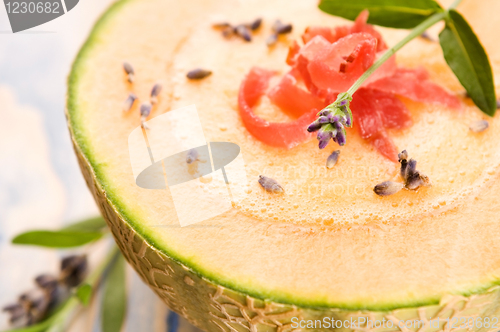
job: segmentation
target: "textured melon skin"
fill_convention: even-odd
[[[292,326],[292,318],[296,317],[300,320],[322,320],[326,317],[344,321],[352,318],[365,317],[373,321],[392,320],[395,324],[393,329],[373,328],[361,328],[365,332],[378,331],[394,331],[409,332],[417,329],[400,328],[397,323],[401,320],[419,320],[425,323],[418,332],[451,331],[445,325],[444,319],[471,317],[491,318],[500,316],[500,286],[494,286],[485,292],[468,296],[448,296],[442,299],[438,305],[405,308],[389,311],[353,311],[336,308],[307,308],[255,298],[243,293],[229,289],[206,279],[179,262],[172,259],[150,244],[126,222],[106,196],[106,192],[99,183],[88,161],[77,144],[70,124],[68,125],[79,164],[87,184],[122,253],[143,280],[166,304],[169,308],[180,314],[198,327],[206,331],[282,331],[295,330]],[[439,328],[431,327],[428,321],[438,319],[442,322]],[[470,331],[495,331],[499,329],[477,328],[471,329],[458,329]],[[357,331],[354,329],[340,328],[341,331]],[[313,329],[316,331],[325,329]]]
[[[87,183],[123,254],[145,282],[155,291],[170,308],[184,316],[198,327],[208,331],[247,331],[292,330],[291,321],[293,317],[306,320],[321,320],[325,317],[332,317],[337,320],[341,320],[363,316],[368,317],[372,320],[409,320],[418,319],[427,322],[419,331],[449,331],[443,324],[438,328],[429,326],[428,319],[443,319],[457,317],[492,317],[500,315],[500,286],[495,286],[484,292],[468,296],[448,296],[441,299],[440,304],[410,308],[405,308],[388,311],[352,311],[339,308],[310,308],[278,303],[263,299],[259,299],[222,286],[199,275],[194,271],[159,250],[128,224],[117,208],[107,197],[105,188],[101,184],[85,153],[86,149],[78,143],[74,130],[69,120],[70,131],[79,163]],[[396,323],[396,328],[390,330],[410,331],[412,329],[398,328]],[[496,330],[498,329],[474,328],[473,330]],[[123,0],[117,4],[121,6],[128,1]],[[68,119],[71,112],[67,112]],[[367,331],[372,329],[362,328]],[[94,32],[98,30],[97,25]]]

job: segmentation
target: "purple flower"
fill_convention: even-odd
[[[317,139],[320,141],[327,141],[332,137],[332,133],[329,131],[320,130],[317,135]]]
[[[322,125],[322,124],[317,120],[315,121],[308,126],[307,131],[310,132],[314,132],[320,129]]]
[[[318,131],[317,138],[319,141],[319,148],[322,149],[327,146],[330,139],[336,142],[340,145],[344,145],[346,142],[346,134],[345,127],[352,127],[352,114],[349,108],[349,102],[353,99],[348,93],[340,93],[338,96],[336,101],[326,107],[317,114],[318,118],[307,127],[308,132]]]
[[[319,149],[323,149],[328,145],[329,141],[330,140],[321,140],[319,143]]]
[[[329,123],[330,121],[328,117],[329,116],[321,116],[318,118],[318,122],[321,124]]]
[[[346,141],[346,135],[345,130],[339,130],[337,133],[336,138],[336,142],[341,146],[345,145]]]
[[[327,116],[328,119],[330,123],[334,123],[338,122],[340,118],[339,115],[333,113],[329,113]]]

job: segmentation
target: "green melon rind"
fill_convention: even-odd
[[[345,310],[358,310],[387,311],[404,308],[412,308],[439,304],[441,296],[437,296],[420,299],[409,299],[405,301],[393,301],[389,303],[379,302],[375,304],[368,304],[355,301],[349,302],[328,302],[321,299],[300,298],[290,293],[278,293],[272,290],[260,289],[256,286],[238,284],[217,273],[208,270],[202,267],[170,249],[167,244],[147,227],[143,226],[135,220],[141,220],[140,216],[135,215],[133,211],[122,204],[119,195],[114,192],[112,183],[107,177],[105,170],[106,165],[99,163],[92,154],[91,144],[88,140],[82,120],[79,115],[82,114],[78,102],[78,93],[80,72],[84,72],[86,60],[90,58],[93,52],[100,43],[99,35],[111,24],[113,19],[126,4],[136,0],[119,0],[110,6],[94,26],[88,38],[80,50],[72,66],[68,79],[67,110],[67,116],[69,128],[78,148],[91,166],[94,178],[101,186],[109,202],[120,215],[123,220],[149,244],[170,258],[188,267],[196,274],[226,288],[263,300],[298,306],[304,308],[322,309],[337,308]],[[488,282],[480,286],[458,290],[454,295],[467,296],[484,293],[489,289],[500,284],[500,280]]]

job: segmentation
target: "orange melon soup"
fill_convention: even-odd
[[[262,330],[290,325],[291,318],[346,317],[360,312],[387,317],[450,317],[470,307],[463,315],[494,316],[498,309],[500,270],[500,246],[499,207],[500,119],[486,116],[476,107],[445,62],[439,43],[422,37],[413,40],[375,72],[352,97],[352,127],[344,121],[326,147],[306,128],[317,119],[317,113],[349,88],[364,71],[390,47],[407,35],[409,31],[375,27],[366,23],[368,12],[362,12],[355,23],[320,12],[315,1],[195,1],[191,3],[158,0],[117,2],[99,22],[77,58],[69,79],[67,116],[70,130],[84,175],[122,251],[141,276],[168,304],[204,330]],[[147,190],[137,186],[131,170],[127,144],[129,134],[141,124],[140,104],[148,101],[153,84],[160,82],[163,88],[145,121],[194,103],[207,142],[231,142],[240,146],[248,182],[235,184],[246,193],[228,212],[186,227],[180,227],[170,190]],[[495,78],[500,74],[500,46],[493,31],[500,29],[500,22],[492,13],[500,11],[498,0],[466,1],[459,8],[482,40],[492,64]],[[398,154],[404,150],[417,162],[416,168],[427,180],[414,188],[404,187]],[[259,16],[263,23],[251,33],[251,42],[245,41],[245,32],[225,32],[229,37],[221,36],[225,26],[213,28],[215,22],[250,22]],[[386,181],[402,184],[392,195],[377,195],[373,188]],[[275,38],[271,35],[276,18],[294,27]],[[201,79],[186,79],[187,72],[199,67],[212,72]],[[126,113],[120,110],[130,91],[140,98]],[[134,66],[134,83],[128,83],[122,67],[123,60]],[[273,180],[280,190],[266,190],[258,180]],[[437,38],[438,26],[428,32]],[[276,312],[283,314],[273,322],[271,317]],[[488,129],[476,127],[488,120]],[[232,309],[222,309],[229,302]]]

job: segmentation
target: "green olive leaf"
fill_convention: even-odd
[[[103,235],[102,230],[106,227],[106,223],[103,218],[99,216],[81,221],[67,226],[58,231],[44,230],[36,230],[30,231],[17,235],[12,241],[12,243],[22,245],[32,245],[53,248],[67,248],[80,246],[100,239]]]
[[[103,230],[107,226],[105,221],[101,216],[97,216],[97,217],[90,218],[73,224],[71,224],[63,228],[62,230],[69,231],[78,231],[91,232],[95,232]]]
[[[329,14],[342,17],[353,21],[363,10],[367,9],[370,14],[368,19],[368,23],[387,27],[396,28],[409,29],[415,27],[434,14],[443,10],[437,2],[433,0],[339,0],[321,0],[318,8]]]
[[[439,36],[441,46],[447,63],[478,108],[488,115],[493,116],[496,111],[496,99],[492,71],[488,57],[483,47],[470,26],[460,13],[452,9],[449,14],[445,27]]]
[[[126,312],[126,306],[127,300],[125,270],[126,263],[122,255],[119,255],[115,261],[111,266],[108,274],[105,280],[102,301],[102,314],[101,318],[102,330],[104,332],[119,332],[123,324]]]
[[[66,248],[77,247],[100,239],[104,234],[100,232],[89,232],[67,231],[55,231],[36,230],[32,231],[29,231],[16,236],[12,241],[13,244],[24,245],[31,245],[52,248]]]
[[[92,296],[93,290],[91,285],[87,283],[84,283],[78,287],[76,291],[76,295],[77,297],[84,306],[87,306],[90,302],[90,300]]]

